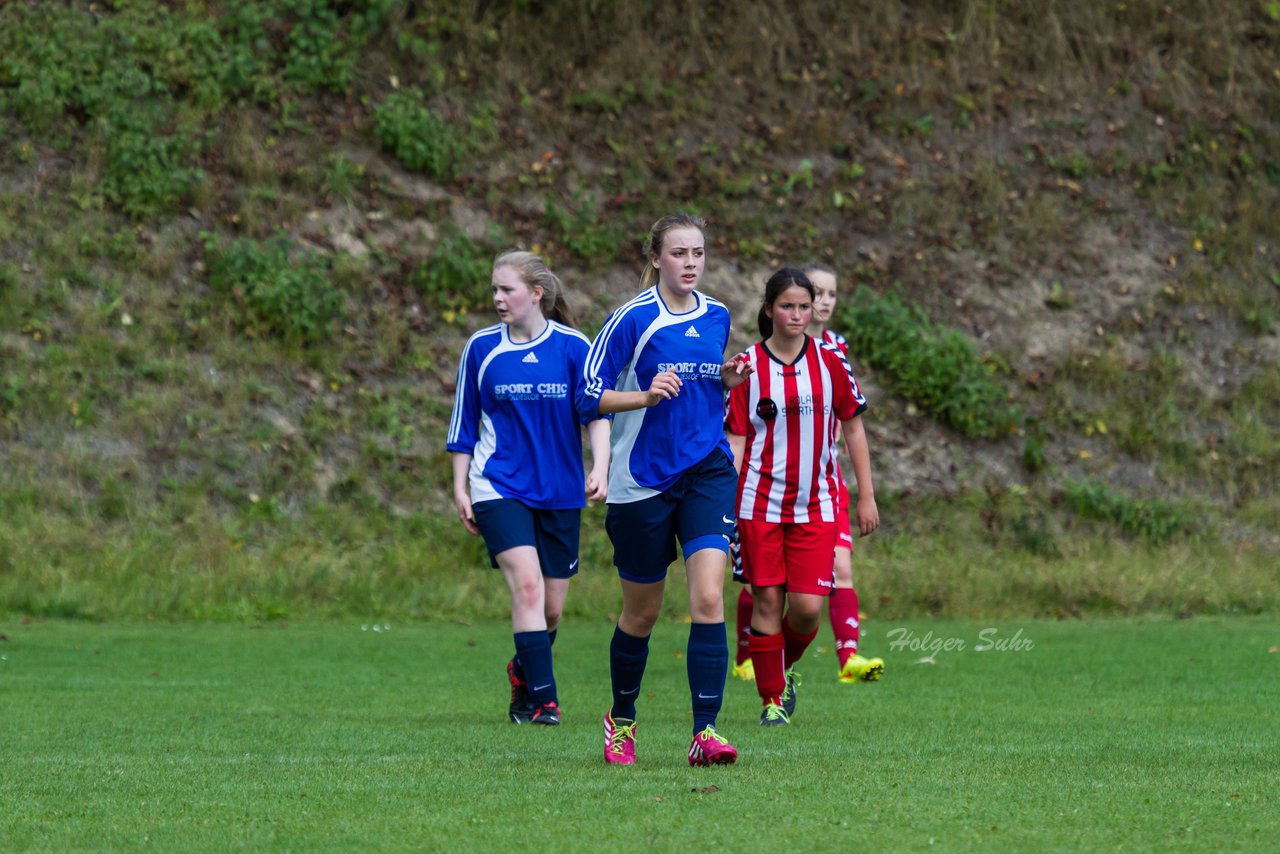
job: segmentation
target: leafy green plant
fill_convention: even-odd
[[[576,209],[559,205],[551,195],[545,201],[544,220],[555,241],[592,266],[603,266],[613,261],[616,256],[622,238],[621,227],[618,223],[601,218],[594,196],[579,194],[575,197]]]
[[[194,143],[188,135],[164,133],[161,126],[163,116],[149,116],[142,110],[127,107],[104,117],[99,128],[107,143],[107,160],[103,183],[104,196],[125,213],[137,218],[146,218],[176,207],[203,177],[202,171],[190,163]]]
[[[9,291],[15,290],[19,282],[17,273],[10,267],[4,264],[0,264],[0,298]]]
[[[1022,460],[1025,468],[1032,473],[1042,472],[1047,466],[1046,451],[1048,441],[1047,430],[1037,418],[1028,418],[1026,422],[1024,444]]]
[[[810,159],[806,158],[799,163],[795,169],[789,172],[782,190],[783,195],[790,195],[797,186],[802,186],[808,189],[812,189],[814,185],[814,162]]]
[[[1091,174],[1093,167],[1092,163],[1088,156],[1082,153],[1073,151],[1062,156],[1052,155],[1046,155],[1045,162],[1047,166],[1073,179],[1081,179]]]
[[[452,323],[485,306],[489,299],[491,268],[494,254],[491,248],[470,238],[460,231],[446,234],[435,247],[432,257],[416,265],[410,272],[408,278],[410,284],[428,307],[437,311],[446,322]]]
[[[1063,310],[1072,308],[1075,303],[1074,295],[1065,291],[1060,281],[1054,281],[1051,286],[1049,295],[1044,300],[1046,306],[1056,310]]]
[[[448,180],[454,177],[465,152],[455,130],[439,112],[426,105],[425,96],[419,88],[391,93],[374,111],[374,132],[385,149],[410,170],[424,173],[439,180]]]
[[[842,301],[840,327],[845,331],[851,350],[871,366],[888,372],[894,389],[914,401],[921,408],[967,436],[992,439],[1006,436],[1015,428],[1019,415],[1002,385],[993,379],[995,365],[982,359],[973,344],[961,332],[930,322],[920,308],[907,305],[895,291],[882,296],[861,285],[849,299]]]
[[[1064,486],[1068,503],[1076,513],[1082,516],[1114,524],[1127,534],[1156,542],[1165,542],[1192,532],[1192,513],[1186,506],[1177,503],[1136,498],[1114,491],[1107,485],[1098,481],[1088,479],[1070,481]]]
[[[218,292],[230,298],[237,324],[249,334],[268,334],[303,343],[315,343],[328,337],[333,322],[340,314],[344,305],[343,297],[330,282],[326,263],[312,254],[295,251],[287,234],[282,232],[262,242],[241,238],[223,247],[213,235],[204,235],[206,260],[210,284]]]

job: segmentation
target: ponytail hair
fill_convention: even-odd
[[[519,250],[510,250],[500,254],[494,259],[493,268],[509,267],[515,270],[522,281],[531,288],[540,287],[544,293],[539,304],[544,317],[571,327],[576,327],[576,321],[565,299],[563,286],[560,280],[546,265],[541,257],[531,252]]]
[[[677,228],[691,228],[699,230],[705,237],[706,229],[706,222],[703,218],[687,212],[679,212],[663,217],[653,224],[644,244],[645,265],[642,275],[640,285],[641,290],[651,287],[658,278],[658,274],[652,263],[661,253],[664,243],[666,233]]]
[[[805,273],[795,268],[784,267],[775,272],[766,282],[764,297],[757,316],[757,323],[762,341],[768,339],[773,334],[774,324],[766,309],[771,308],[783,292],[793,286],[800,286],[807,291],[811,299],[815,298],[815,289]]]

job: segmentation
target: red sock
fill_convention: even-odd
[[[749,650],[755,672],[757,690],[764,704],[778,703],[786,684],[783,652],[785,643],[782,634],[758,635],[752,633],[749,638]]]
[[[784,640],[785,654],[785,668],[788,669],[798,662],[817,635],[817,628],[808,633],[802,634],[795,632],[790,625],[788,620],[785,616],[782,622],[782,636]]]
[[[737,643],[735,655],[735,664],[740,665],[751,656],[749,649],[748,639],[750,635],[750,624],[753,606],[753,598],[749,587],[743,584],[737,603],[736,628]]]
[[[842,668],[849,657],[857,653],[860,629],[858,614],[859,606],[857,594],[853,588],[835,588],[829,600],[829,612],[838,660],[838,667]]]

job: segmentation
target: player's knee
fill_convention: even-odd
[[[691,597],[690,608],[690,614],[692,621],[702,623],[715,623],[724,621],[723,599],[697,598]]]
[[[522,580],[513,586],[513,605],[520,610],[543,609],[543,589],[539,580]]]
[[[558,626],[561,620],[563,612],[561,608],[557,608],[547,607],[544,612],[548,631],[554,631]]]
[[[809,631],[818,625],[821,615],[822,599],[810,596],[800,597],[790,597],[787,608],[788,619],[794,629],[802,631]]]

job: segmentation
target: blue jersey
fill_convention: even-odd
[[[585,386],[583,369],[589,346],[588,338],[572,328],[550,320],[542,333],[529,342],[512,342],[506,324],[498,324],[479,331],[468,340],[459,365],[456,393],[447,441],[448,451],[472,454],[469,481],[472,503],[501,498],[514,499],[537,509],[565,509],[585,507],[585,481],[580,423],[597,417],[579,419]]]
[[[678,396],[651,407],[616,414],[613,419],[608,503],[614,504],[634,503],[670,488],[684,472],[720,447],[727,456],[731,453],[723,432],[724,390],[721,373],[730,327],[730,313],[724,304],[694,290],[696,306],[688,312],[675,314],[666,307],[655,285],[632,299],[611,314],[592,346],[585,369],[588,417],[597,417],[600,396],[605,390],[646,391],[657,374],[672,369],[684,383]]]

